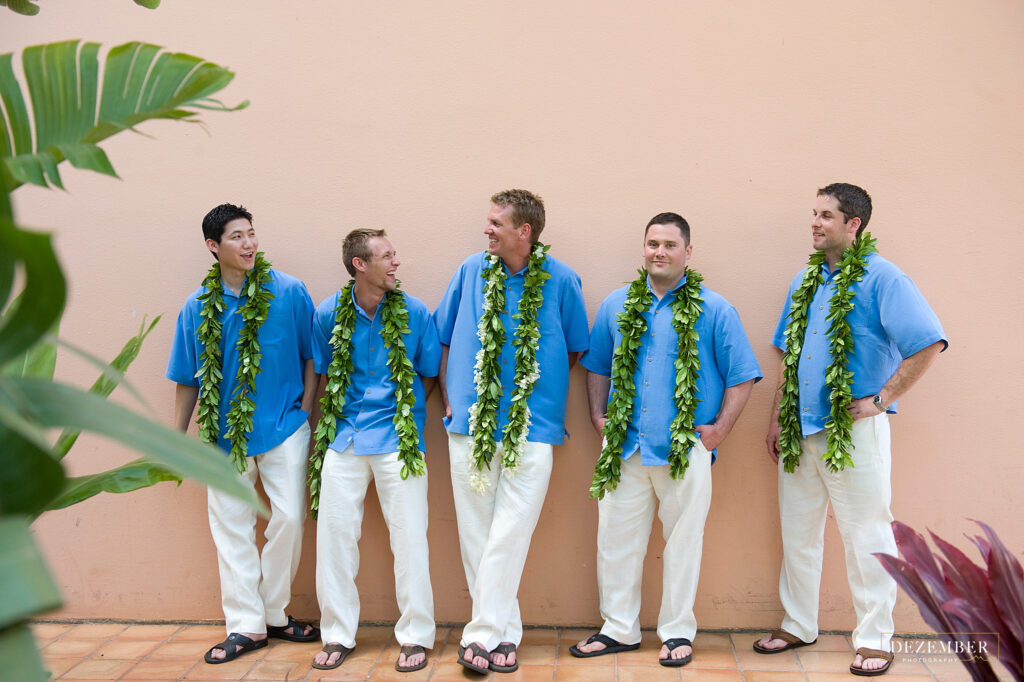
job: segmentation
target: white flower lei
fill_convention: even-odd
[[[506,272],[498,255],[487,255],[489,264],[480,275],[485,280],[483,309],[476,334],[482,346],[475,356],[474,383],[477,400],[469,409],[469,434],[473,439],[473,457],[471,462],[470,487],[482,495],[489,487],[487,475],[497,444],[493,438],[498,418],[498,408],[503,391],[501,384],[500,354],[506,338],[505,328],[499,316],[506,310],[505,290]],[[515,475],[524,451],[529,428],[532,423],[528,400],[541,373],[536,353],[540,338],[538,313],[543,301],[542,289],[550,274],[543,267],[549,247],[538,242],[533,247],[524,279],[524,289],[515,318],[519,320],[512,342],[515,349],[516,362],[508,421],[503,430],[504,453],[501,463],[507,475]]]

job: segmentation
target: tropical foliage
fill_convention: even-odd
[[[33,16],[39,13],[40,7],[35,3],[39,0],[0,0],[0,6],[5,6],[12,11],[19,14]],[[161,0],[132,0],[138,5],[150,9],[156,9],[159,5]]]
[[[70,41],[27,48],[22,53],[22,67],[32,114],[13,69],[13,54],[0,55],[0,376],[0,667],[6,679],[47,679],[25,619],[60,605],[60,597],[30,533],[30,522],[43,511],[73,504],[103,491],[122,492],[186,476],[222,489],[259,507],[256,497],[237,482],[231,466],[219,451],[106,400],[137,353],[156,320],[129,341],[88,392],[53,380],[56,352],[54,335],[66,302],[66,281],[49,235],[26,230],[16,224],[9,193],[25,182],[62,188],[58,164],[66,159],[74,166],[117,176],[98,142],[151,118],[195,121],[197,109],[232,110],[209,98],[234,78],[230,71],[192,56],[164,52],[157,46],[134,42],[111,49],[105,61],[100,92],[99,44]],[[97,475],[68,478],[60,462],[83,430],[97,433],[140,451],[145,458]],[[47,432],[54,428],[65,429],[55,443]]]
[[[930,532],[931,539],[943,554],[933,553],[924,537],[906,525],[897,521],[892,524],[902,559],[884,554],[875,554],[901,588],[915,601],[923,618],[958,656],[976,682],[998,681],[991,659],[998,658],[1016,680],[1024,680],[1024,573],[1020,562],[1003,544],[994,530],[984,523],[977,522],[986,535],[969,537],[981,554],[983,565],[978,566],[956,547]]]

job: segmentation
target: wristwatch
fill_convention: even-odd
[[[873,404],[880,413],[886,412],[887,408],[883,403],[880,394],[875,394],[872,400]]]

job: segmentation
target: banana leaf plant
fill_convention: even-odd
[[[977,522],[986,535],[969,537],[980,553],[984,564],[979,567],[957,548],[929,531],[929,535],[942,554],[933,553],[924,537],[905,524],[895,520],[892,525],[898,547],[904,559],[882,553],[875,555],[901,588],[915,601],[924,620],[955,653],[976,682],[999,681],[990,661],[996,656],[1016,680],[1024,680],[1024,573],[1020,562],[1005,546],[992,528],[981,522]]]
[[[32,113],[12,68],[12,54],[0,55],[0,349],[0,669],[5,679],[47,680],[27,621],[29,617],[60,606],[60,596],[31,535],[30,522],[44,511],[76,503],[102,491],[122,492],[185,476],[221,489],[262,510],[257,497],[238,483],[231,464],[218,450],[107,400],[153,326],[144,324],[88,392],[52,379],[56,355],[52,332],[57,329],[66,301],[66,281],[48,234],[27,230],[16,223],[9,194],[23,183],[62,188],[58,164],[67,159],[73,166],[117,176],[98,142],[153,118],[198,121],[196,109],[238,110],[248,103],[229,109],[209,96],[230,83],[234,73],[193,56],[164,52],[156,45],[130,43],[111,49],[105,60],[100,91],[99,44],[70,41],[27,48],[22,52],[22,65]],[[143,458],[111,471],[78,478],[66,477],[61,461],[81,431],[93,432],[137,450]],[[64,429],[55,443],[49,434],[53,428]]]

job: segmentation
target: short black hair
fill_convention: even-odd
[[[209,211],[202,221],[202,227],[204,238],[220,243],[226,224],[238,218],[245,218],[251,225],[253,216],[244,206],[224,203]]]
[[[818,196],[829,196],[837,200],[839,209],[845,216],[844,223],[855,217],[860,218],[861,223],[857,232],[858,238],[868,224],[872,211],[872,201],[870,195],[861,187],[847,183],[832,183],[818,190]]]
[[[645,238],[650,226],[658,224],[669,224],[676,225],[682,234],[686,246],[689,246],[690,240],[690,227],[687,221],[683,217],[676,213],[672,212],[664,212],[656,215],[648,222],[645,228]]]

